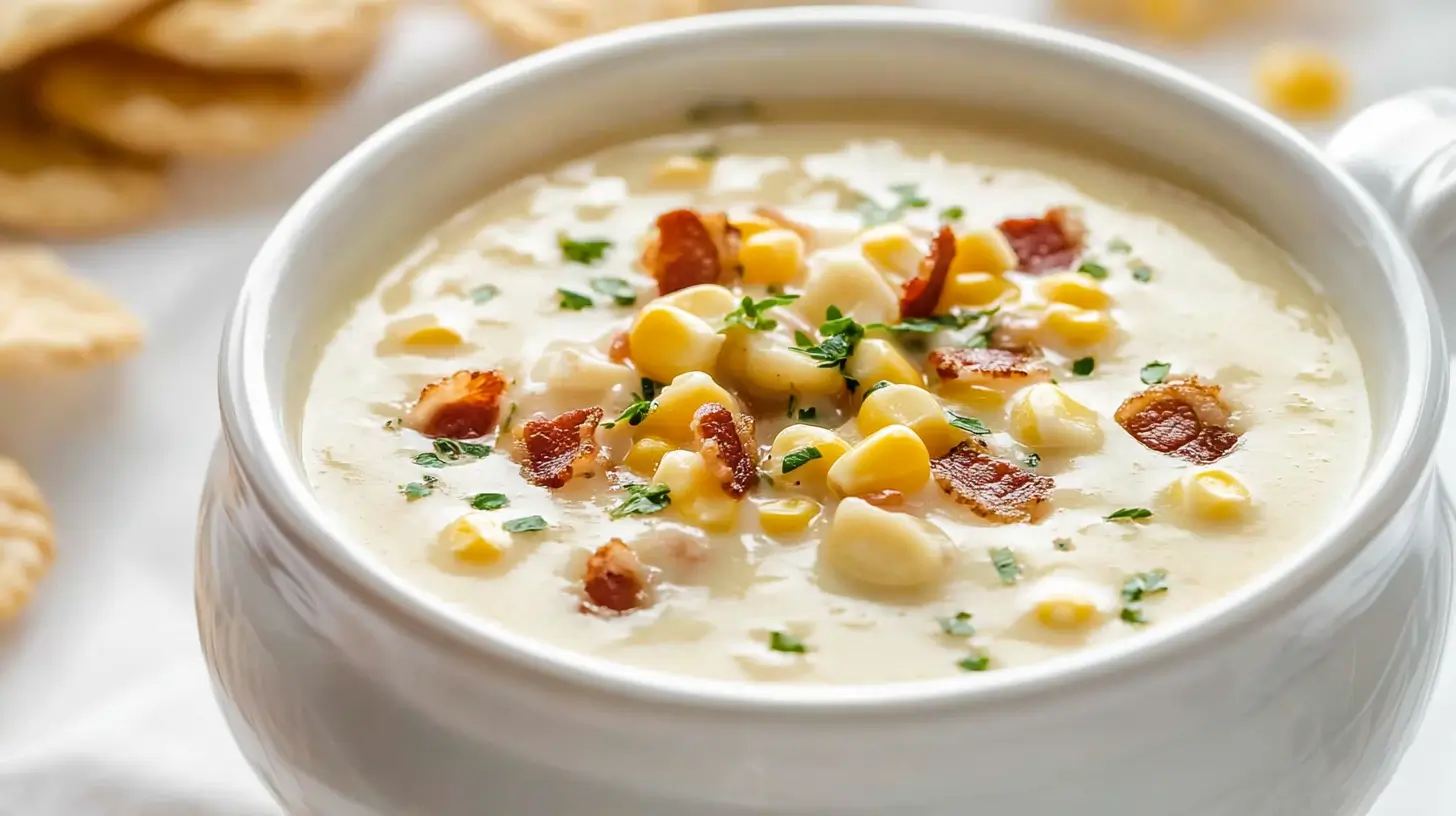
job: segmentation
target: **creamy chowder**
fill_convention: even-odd
[[[999,134],[920,124],[765,121],[714,126],[622,144],[510,184],[438,229],[354,306],[323,352],[304,405],[301,442],[314,491],[360,545],[418,587],[527,636],[638,666],[709,677],[758,681],[858,683],[914,680],[1025,665],[1162,626],[1236,589],[1306,544],[1351,494],[1366,460],[1371,429],[1359,358],[1335,314],[1278,248],[1213,203],[1113,163]]]

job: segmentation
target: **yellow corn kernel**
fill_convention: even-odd
[[[1057,347],[1083,348],[1097,345],[1108,339],[1113,329],[1113,320],[1107,312],[1084,309],[1064,303],[1053,303],[1048,306],[1042,318],[1042,323],[1047,345]]]
[[[720,323],[727,314],[739,307],[738,299],[728,288],[715,284],[703,284],[688,287],[659,298],[653,303],[673,306],[699,318],[713,325]]]
[[[925,444],[915,432],[902,425],[890,425],[875,432],[837,460],[828,470],[827,479],[831,488],[842,496],[858,496],[885,490],[892,490],[907,494],[920,490],[930,479],[929,453]]]
[[[672,444],[663,439],[648,436],[638,440],[633,444],[624,458],[623,463],[628,469],[639,476],[650,477],[655,473],[662,459],[666,454],[674,449]]]
[[[762,231],[743,241],[738,256],[742,269],[742,279],[746,284],[761,285],[785,285],[797,278],[801,270],[805,253],[804,240],[793,230],[779,228]]]
[[[850,445],[832,430],[814,425],[796,424],[784,428],[775,438],[770,448],[770,459],[766,470],[777,485],[809,486],[818,487],[824,484],[829,470],[842,456],[850,451]],[[811,448],[819,450],[820,458],[811,460],[786,474],[783,470],[783,459],[790,452]]]
[[[882,275],[860,256],[837,253],[816,253],[807,282],[801,295],[793,307],[810,325],[817,326],[824,321],[828,306],[835,306],[845,315],[850,316],[863,325],[874,323],[894,324],[899,320],[899,297]]]
[[[838,572],[856,581],[879,586],[908,587],[930,583],[942,577],[949,564],[953,545],[946,534],[929,522],[909,514],[886,511],[857,498],[846,498],[837,507],[828,532],[820,546],[820,557]]]
[[[740,216],[730,216],[730,222],[739,232],[741,240],[746,241],[758,234],[766,231],[783,228],[782,224],[772,219],[757,213],[753,213]]]
[[[1036,620],[1047,628],[1066,631],[1087,629],[1102,622],[1114,605],[1114,600],[1110,591],[1105,588],[1074,577],[1063,575],[1052,575],[1038,581],[1027,589],[1032,601],[1031,611]]]
[[[532,378],[543,383],[554,391],[569,393],[604,393],[621,384],[635,383],[636,379],[629,368],[570,346],[564,346],[545,351],[532,368]]]
[[[656,437],[681,445],[688,444],[695,438],[690,424],[697,409],[708,403],[719,403],[736,413],[740,410],[737,400],[709,375],[700,371],[690,371],[677,376],[656,396],[653,409],[637,427],[640,438]]]
[[[1344,69],[1332,56],[1312,48],[1286,44],[1269,47],[1260,57],[1256,71],[1260,93],[1266,106],[1285,115],[1315,118],[1329,116],[1343,106],[1347,93],[1348,80]]]
[[[1101,614],[1095,604],[1084,599],[1065,597],[1056,597],[1039,601],[1035,607],[1035,614],[1038,621],[1049,628],[1064,630],[1086,628],[1099,620]]]
[[[759,506],[759,523],[764,532],[771,536],[782,537],[803,533],[820,512],[820,505],[813,500],[802,498],[789,498],[766,501]]]
[[[1009,433],[1020,443],[1035,448],[1059,448],[1085,451],[1099,447],[1104,439],[1099,417],[1096,412],[1067,395],[1059,386],[1051,383],[1040,383],[1021,390],[1012,398],[1008,411]]]
[[[1049,302],[1066,304],[1088,310],[1102,310],[1110,307],[1111,299],[1096,281],[1088,275],[1073,271],[1068,271],[1047,276],[1038,281],[1038,288],[1044,298]]]
[[[982,272],[964,272],[951,275],[947,281],[936,307],[935,311],[941,314],[948,313],[956,307],[976,308],[986,308],[1009,299],[1014,299],[1019,293],[1019,287],[1013,282],[997,274]]]
[[[641,310],[629,331],[629,340],[634,364],[641,375],[660,382],[669,381],[680,374],[691,371],[713,372],[725,338],[704,320],[674,306],[652,303]]]
[[[980,415],[1002,411],[1008,397],[1005,391],[964,380],[957,379],[942,381],[939,391],[942,397],[960,404],[968,409],[970,413]]]
[[[671,156],[659,163],[652,171],[652,180],[655,185],[663,187],[695,187],[704,185],[711,179],[714,164],[710,161],[691,156]]]
[[[487,564],[495,562],[510,549],[513,543],[512,534],[504,529],[503,525],[494,515],[484,512],[472,512],[462,516],[446,527],[440,534],[441,543],[451,551],[457,559],[476,564]]]
[[[983,272],[998,274],[1017,268],[1019,259],[1004,235],[996,229],[969,232],[958,237],[956,254],[951,266],[950,273],[956,275],[967,272]]]
[[[1246,515],[1252,503],[1251,494],[1245,485],[1233,474],[1221,469],[1207,469],[1188,473],[1169,487],[1169,498],[1188,515],[1201,520],[1217,522],[1234,521]]]
[[[435,315],[426,314],[409,317],[392,323],[387,330],[387,335],[402,344],[412,346],[445,346],[458,345],[464,342],[462,334],[454,328],[442,324]]]
[[[958,441],[957,435],[950,425],[944,409],[934,396],[918,386],[893,384],[878,389],[865,398],[856,419],[858,431],[867,438],[883,428],[902,425],[917,435],[931,455],[940,456]]]
[[[925,250],[917,245],[908,228],[900,224],[885,224],[867,230],[859,238],[860,247],[864,256],[879,267],[901,278],[911,277],[918,273],[920,262],[925,256]]]
[[[736,522],[739,502],[726,494],[699,454],[682,450],[674,450],[664,455],[652,479],[653,485],[666,485],[669,489],[670,507],[688,522],[706,530],[721,531],[731,529]]]
[[[768,333],[736,328],[726,332],[726,343],[722,356],[722,368],[740,385],[758,396],[786,396],[792,393],[802,396],[837,396],[845,390],[844,379],[836,368],[822,368],[811,358],[789,347],[785,339]]]
[[[846,373],[861,384],[862,391],[881,381],[914,386],[923,386],[925,381],[923,375],[898,351],[893,343],[883,339],[871,338],[860,341],[846,365]]]

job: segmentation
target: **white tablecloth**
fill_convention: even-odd
[[[221,327],[249,260],[278,216],[305,186],[354,143],[399,112],[486,69],[500,60],[489,40],[444,3],[419,3],[404,13],[381,60],[366,82],[305,141],[264,160],[183,168],[173,217],[141,235],[64,248],[69,261],[133,305],[151,324],[150,346],[142,357],[101,375],[0,385],[0,449],[28,464],[54,504],[60,536],[57,564],[25,619],[0,633],[0,814],[20,816],[223,816],[279,813],[234,748],[214,703],[195,634],[191,579],[194,517],[204,467],[216,435],[215,358]],[[1456,4],[1446,0],[1330,0],[1304,20],[1307,34],[1336,46],[1353,69],[1361,103],[1423,84],[1456,82]],[[1381,816],[1426,816],[1456,811],[1456,673],[1449,672],[1426,729],[1376,813]],[[1250,60],[1273,30],[1210,46],[1163,53],[1240,91],[1248,89]],[[1049,3],[1036,0],[945,0],[929,3],[1047,19]],[[1456,447],[1448,440],[1442,454],[1455,465]]]

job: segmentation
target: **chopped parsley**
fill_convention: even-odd
[[[802,421],[814,421],[817,417],[817,409],[812,406],[800,409],[797,413],[797,418]]]
[[[633,401],[615,420],[602,423],[603,428],[610,429],[625,421],[631,426],[637,426],[648,416],[655,407],[654,399],[660,389],[659,384],[649,378],[643,377],[641,381],[641,393],[632,393]]]
[[[1091,261],[1085,261],[1079,267],[1077,271],[1099,281],[1107,279],[1110,274],[1106,267],[1098,263]]]
[[[559,288],[555,291],[560,295],[559,307],[564,310],[578,311],[590,308],[595,304],[590,297],[565,288]]]
[[[1115,237],[1107,243],[1107,250],[1112,253],[1119,254],[1126,254],[1130,253],[1132,249],[1131,244],[1121,237]]]
[[[887,380],[880,380],[875,383],[866,390],[863,395],[863,398],[866,399],[876,391],[889,386],[893,384]]]
[[[868,329],[883,329],[898,333],[909,333],[928,334],[947,329],[963,329],[978,321],[994,316],[998,312],[999,306],[984,310],[967,310],[958,308],[952,309],[950,314],[919,318],[908,318],[897,324],[872,323],[864,328]]]
[[[499,429],[499,434],[504,434],[509,431],[512,425],[518,409],[518,405],[513,401],[509,408],[506,416]]]
[[[498,296],[501,292],[500,288],[493,284],[484,284],[469,291],[469,296],[475,304],[483,304],[488,302]]]
[[[1152,511],[1144,508],[1121,508],[1103,518],[1107,521],[1130,521],[1143,520],[1153,517]]]
[[[964,208],[960,206],[952,206],[944,209],[939,213],[939,220],[943,223],[948,223],[960,220],[965,214]]]
[[[549,525],[540,515],[533,515],[507,521],[502,525],[504,530],[512,534],[539,531],[547,529]]]
[[[823,458],[820,449],[812,446],[791,451],[783,456],[781,472],[787,474],[807,464],[811,461]]]
[[[712,144],[694,150],[692,154],[694,158],[704,161],[714,161],[721,157],[722,151],[718,146]]]
[[[637,299],[637,291],[629,282],[621,278],[613,277],[597,277],[590,281],[591,288],[599,294],[609,297],[619,306],[630,306],[635,304]]]
[[[1074,375],[1079,376],[1089,376],[1094,372],[1096,365],[1095,358],[1089,356],[1077,359],[1073,362],[1071,370]]]
[[[1056,550],[1061,551],[1070,551],[1075,548],[1071,539],[1066,537],[1060,537],[1053,539],[1053,545]]]
[[[957,662],[958,666],[965,671],[978,672],[985,671],[989,668],[990,660],[989,656],[983,653],[975,653]]]
[[[788,399],[786,414],[790,419],[794,417],[797,401],[796,395],[791,393]]]
[[[944,634],[956,637],[970,637],[975,635],[976,631],[971,622],[972,613],[961,611],[952,616],[936,618]]]
[[[443,468],[446,466],[444,461],[438,455],[433,452],[425,452],[416,455],[412,460],[416,465],[429,468]]]
[[[1153,274],[1153,270],[1144,263],[1135,263],[1131,266],[1132,276],[1136,281],[1143,283],[1148,283],[1152,280]]]
[[[413,501],[427,497],[432,494],[439,481],[435,476],[426,475],[418,482],[412,482],[400,486],[400,491],[408,501]]]
[[[794,350],[804,354],[817,362],[819,368],[838,368],[846,383],[848,390],[852,393],[858,388],[859,382],[845,373],[845,366],[859,341],[864,337],[865,328],[841,312],[836,306],[830,305],[826,311],[826,321],[818,328],[822,339],[817,345],[805,332],[796,331]]]
[[[808,652],[808,647],[802,640],[782,631],[772,631],[770,635],[769,647],[774,651],[797,654],[804,654]]]
[[[611,517],[619,519],[631,515],[648,515],[662,511],[670,505],[670,488],[666,485],[628,484],[625,488],[629,496],[608,512]]]
[[[743,121],[759,118],[760,110],[758,103],[749,99],[721,99],[719,100],[708,100],[695,105],[688,109],[685,115],[689,123],[700,124]]]
[[[930,201],[918,194],[918,185],[906,183],[890,185],[889,189],[896,197],[895,203],[886,208],[870,197],[862,197],[856,205],[856,209],[864,223],[868,227],[895,221],[902,217],[907,210],[929,207]]]
[[[1159,361],[1154,361],[1143,366],[1140,372],[1140,378],[1143,383],[1150,385],[1160,384],[1164,381],[1171,369],[1171,364]]]
[[[949,424],[953,427],[978,435],[983,435],[991,433],[990,429],[979,420],[975,418],[960,415],[952,411],[947,411],[951,418]]]
[[[746,296],[741,300],[739,308],[727,314],[724,319],[725,325],[721,331],[726,331],[735,326],[742,326],[750,330],[761,331],[770,331],[778,326],[778,321],[763,316],[769,308],[787,305],[800,298],[798,294],[775,294],[758,301]]]
[[[469,498],[469,503],[474,509],[485,511],[501,509],[509,505],[509,499],[505,494],[497,493],[479,493]]]
[[[491,455],[492,447],[488,445],[458,441],[459,440],[440,438],[433,441],[434,453],[445,462],[451,463],[469,459],[478,459]],[[416,457],[417,464],[420,459]]]
[[[384,430],[394,432],[398,431],[401,427],[403,421],[399,418],[394,418],[386,421],[382,426]]]
[[[1138,573],[1129,577],[1124,584],[1121,592],[1123,603],[1121,618],[1126,622],[1138,624],[1146,623],[1141,603],[1147,596],[1164,593],[1168,590],[1166,579],[1168,574],[1165,569],[1157,569],[1149,572]]]
[[[1041,462],[1041,458],[1039,454],[1035,452],[1031,452],[1023,459],[1028,468],[1037,468]]]
[[[558,243],[564,261],[590,266],[604,259],[607,250],[613,246],[613,242],[607,239],[593,238],[574,240],[562,233],[558,235]]]
[[[992,562],[1002,583],[1008,585],[1015,584],[1022,572],[1022,566],[1017,562],[1013,550],[1003,547],[998,549],[991,549],[990,554]]]

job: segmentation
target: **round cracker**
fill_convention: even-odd
[[[71,274],[62,260],[46,248],[36,245],[0,243],[0,376],[31,376],[115,361],[139,350],[145,333],[141,323],[124,305]]]
[[[119,24],[128,17],[154,4],[158,0],[0,0],[0,70],[12,69],[47,50],[101,34]]]
[[[0,456],[0,623],[14,619],[28,603],[37,584],[49,569],[53,559],[55,534],[51,515],[38,488],[23,469],[14,461]]]
[[[133,48],[190,65],[216,70],[255,71],[278,71],[330,76],[357,71],[371,60],[398,0],[181,0],[133,20],[113,33],[112,38]]]
[[[572,0],[461,0],[465,6],[487,25],[493,33],[514,48],[531,51],[545,49],[587,36],[633,25],[699,14],[705,11],[704,0]]]
[[[249,155],[268,151],[299,136],[316,120],[325,99],[318,86],[295,74],[226,74],[207,71],[105,45],[91,45],[61,53],[39,64],[36,75],[37,103],[49,116],[137,153],[211,158]]]

